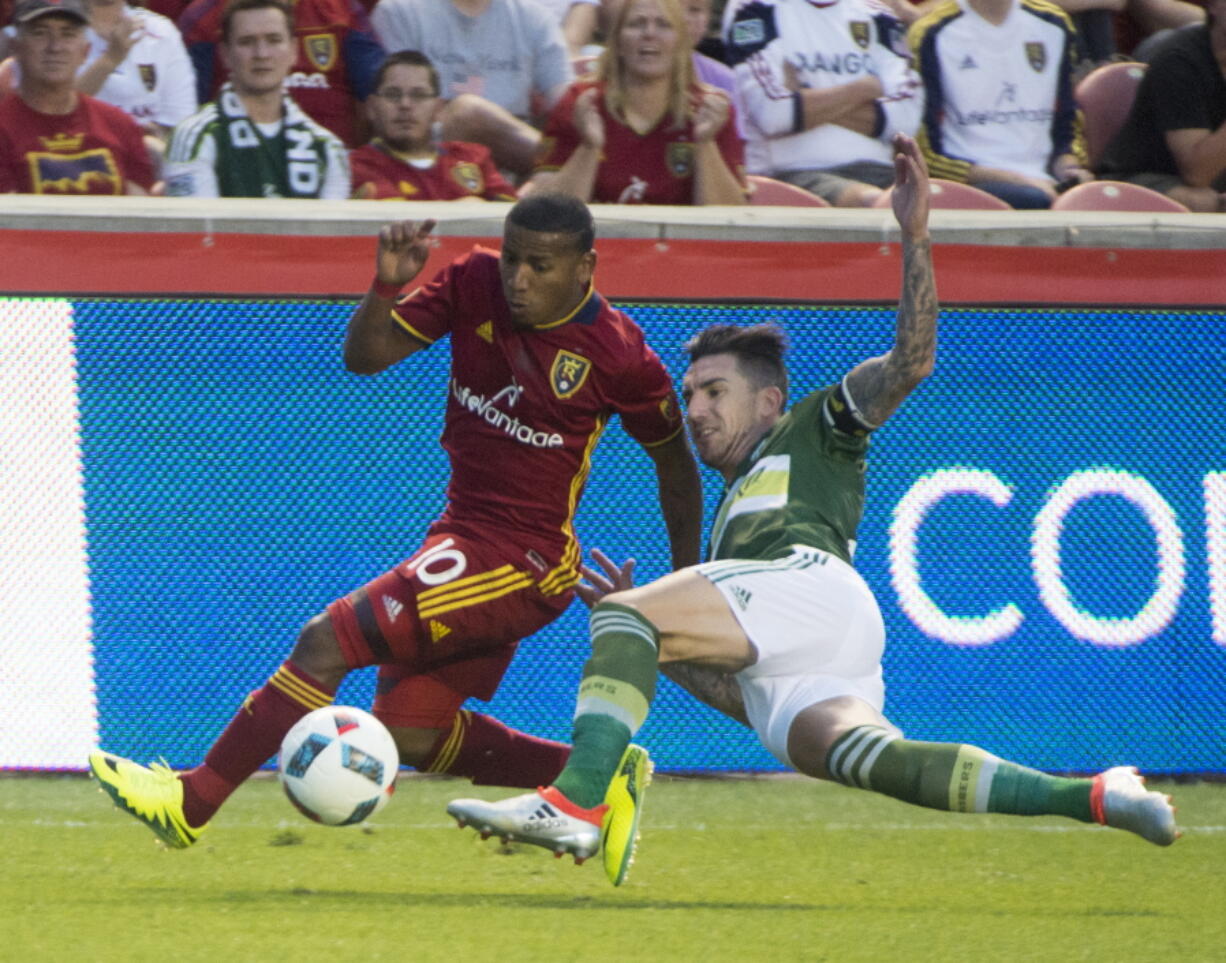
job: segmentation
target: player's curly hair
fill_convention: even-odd
[[[575,236],[578,253],[585,254],[593,248],[595,235],[594,220],[586,204],[575,196],[548,190],[534,192],[516,202],[507,216],[508,223],[536,232],[565,234]]]
[[[784,359],[787,348],[787,338],[782,328],[772,322],[748,326],[718,324],[707,327],[684,344],[691,364],[703,357],[718,354],[732,354],[737,360],[738,369],[757,390],[772,386],[777,387],[782,393],[781,409],[786,411],[788,398],[788,375]]]

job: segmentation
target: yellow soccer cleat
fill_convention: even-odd
[[[89,761],[92,774],[117,806],[147,825],[168,848],[185,849],[195,843],[207,825],[195,828],[188,825],[183,809],[183,786],[173,770],[162,762],[146,767],[101,750],[90,752]]]
[[[627,748],[606,793],[604,801],[608,808],[602,827],[603,860],[606,873],[613,886],[620,886],[626,879],[633,861],[638,841],[639,825],[645,792],[651,781],[653,765],[646,749],[632,743]]]

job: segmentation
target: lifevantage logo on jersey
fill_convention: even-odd
[[[462,385],[453,377],[450,382],[451,394],[459,405],[518,442],[537,448],[558,448],[563,446],[564,440],[559,433],[538,430],[524,423],[499,407],[502,402],[508,407],[514,407],[523,393],[523,387],[514,382],[488,398]]]

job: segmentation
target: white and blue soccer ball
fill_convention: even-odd
[[[309,712],[289,731],[282,742],[278,762],[279,774],[284,791],[297,809],[312,820],[330,826],[355,825],[382,809],[392,795],[399,766],[399,755],[391,733],[373,715],[360,709],[344,706],[328,706]]]

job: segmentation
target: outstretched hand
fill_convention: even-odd
[[[592,607],[605,596],[614,592],[625,590],[634,587],[633,574],[637,562],[631,557],[620,568],[607,556],[598,549],[592,549],[591,556],[603,570],[603,574],[582,563],[579,570],[589,584],[579,583],[576,587],[576,593],[588,608]]]
[[[911,239],[919,239],[927,236],[930,191],[928,170],[922,152],[914,139],[901,133],[893,137],[893,158],[895,178],[891,199],[894,214],[904,235]]]
[[[421,222],[403,221],[384,226],[380,231],[376,262],[376,277],[381,282],[397,285],[407,284],[423,269],[433,245],[430,234],[437,222],[432,218]]]

